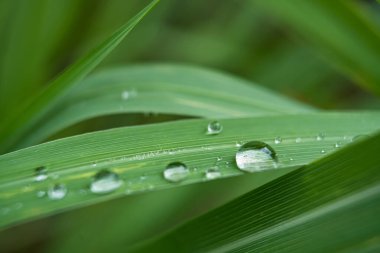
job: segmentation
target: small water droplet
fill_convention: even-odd
[[[280,144],[282,142],[282,138],[280,137],[276,137],[274,141],[275,144]]]
[[[221,161],[222,159],[222,157],[217,157],[216,159],[217,161]]]
[[[255,172],[260,171],[277,168],[277,158],[276,153],[272,147],[265,143],[258,141],[252,141],[245,144],[240,148],[236,154],[236,163],[239,169],[248,172]]]
[[[54,186],[50,187],[48,191],[48,195],[49,199],[55,200],[59,200],[64,198],[65,197],[67,193],[67,189],[64,184],[55,184]]]
[[[299,143],[303,140],[299,137],[297,137],[295,141],[297,143]]]
[[[207,169],[205,173],[206,178],[209,180],[211,180],[221,177],[221,173],[219,169],[216,167],[212,167],[214,168]]]
[[[39,198],[41,198],[45,196],[46,195],[46,191],[39,190],[41,191],[37,191],[36,196]]]
[[[245,143],[242,141],[237,141],[235,145],[236,147],[240,147]]]
[[[46,167],[42,166],[35,169],[35,181],[43,181],[47,179],[48,177],[47,171]]]
[[[90,190],[92,193],[99,194],[103,194],[111,192],[117,189],[121,186],[123,182],[116,173],[112,172],[108,170],[102,170],[97,173],[96,173],[90,186]]]
[[[320,141],[324,140],[325,136],[325,134],[324,133],[320,133],[316,136],[316,140],[319,141]]]
[[[326,152],[323,148],[321,151],[322,154],[325,154]]]
[[[334,145],[335,148],[340,148],[342,145],[342,143],[338,141],[338,143],[337,141]]]
[[[137,91],[135,90],[126,90],[121,93],[121,98],[124,100],[129,100],[129,99],[137,96]]]
[[[207,134],[210,135],[214,135],[218,134],[223,131],[223,126],[217,121],[213,121],[209,123],[207,127]]]
[[[178,182],[183,180],[189,175],[189,171],[187,167],[183,163],[177,162],[173,162],[168,165],[164,171],[164,178],[169,181],[172,182]]]

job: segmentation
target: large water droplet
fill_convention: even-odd
[[[96,173],[90,186],[90,190],[92,193],[99,194],[103,194],[111,192],[117,189],[121,186],[123,182],[116,173],[106,170],[102,170],[97,173]]]
[[[42,166],[35,169],[35,181],[42,181],[47,179],[48,178],[47,169],[46,167]]]
[[[183,180],[189,175],[189,171],[187,167],[183,163],[177,162],[173,162],[168,165],[164,171],[164,178],[167,180],[171,182],[178,182]]]
[[[53,200],[58,200],[62,199],[66,196],[67,192],[67,189],[64,184],[55,184],[55,185],[50,188],[49,187],[48,193],[48,197]]]
[[[214,168],[207,169],[205,173],[206,178],[209,180],[211,180],[221,177],[221,173],[219,169],[216,167],[212,167]]]
[[[248,172],[254,172],[272,169],[277,168],[277,157],[274,149],[267,144],[259,141],[252,141],[245,144],[240,148],[236,154],[236,163],[239,169]]]
[[[207,134],[210,135],[214,135],[218,134],[223,131],[223,126],[217,121],[213,121],[209,123],[207,129]]]

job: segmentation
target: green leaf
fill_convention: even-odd
[[[290,1],[262,0],[252,1],[256,7],[264,8],[268,12],[286,23],[298,33],[318,52],[360,84],[375,93],[380,94],[380,72],[378,69],[378,63],[380,59],[380,30],[371,16],[360,4],[354,1],[336,0],[338,1],[328,1],[320,0],[314,1],[292,0]]]
[[[310,112],[314,110],[309,106],[298,103],[269,91],[262,87],[234,77],[214,71],[188,66],[157,64],[114,68],[91,76],[78,85],[78,89],[67,97],[57,108],[54,114],[36,126],[35,131],[22,139],[19,146],[23,147],[40,142],[58,131],[81,121],[99,116],[122,113],[140,112],[149,113],[162,113],[212,118],[241,117]]]
[[[14,119],[7,124],[1,132],[0,139],[5,149],[15,145],[26,135],[33,130],[37,123],[42,121],[52,113],[59,102],[65,98],[69,91],[73,90],[79,82],[105,58],[141,20],[153,7],[159,0],[155,0],[128,22],[120,28],[110,37],[86,56],[82,58],[51,83],[45,91],[32,103],[25,110],[22,114],[17,114]]]
[[[148,252],[153,249],[157,252],[210,252],[377,252],[380,248],[378,236],[380,232],[380,221],[377,216],[380,211],[380,175],[378,150],[380,150],[380,133],[374,137],[358,143],[337,152],[314,163],[296,170],[261,187],[223,206],[185,224],[137,251],[142,252]]]
[[[292,169],[309,163],[336,149],[335,145],[341,146],[349,143],[355,135],[371,133],[378,129],[380,113],[360,113],[319,113],[260,117],[236,119],[220,119],[224,129],[219,135],[205,135],[209,120],[189,120],[152,125],[121,128],[75,136],[43,144],[0,156],[0,201],[4,207],[1,213],[0,226],[4,227],[61,211],[68,208],[75,208],[130,194],[179,186],[204,181],[205,170],[216,165],[222,169],[222,178],[245,174],[235,167],[235,154],[238,149],[237,143],[255,140],[263,141],[275,147],[279,161],[278,167],[282,169]],[[99,196],[88,191],[88,187],[94,175],[101,169],[108,169],[120,175],[125,183],[116,191],[110,194]],[[185,181],[176,184],[167,182],[161,174],[168,163],[179,161],[185,163],[192,171]],[[38,198],[36,194],[41,194],[57,183],[65,184],[68,190],[67,196],[61,200],[52,200],[47,197]],[[48,171],[48,180],[36,181],[36,168],[45,166]],[[283,140],[280,144],[275,145],[273,139],[279,135]],[[316,136],[320,133],[326,136],[317,141]],[[22,203],[22,208],[15,208],[16,203]],[[273,179],[278,175],[274,169]]]

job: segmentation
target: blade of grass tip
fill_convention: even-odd
[[[67,70],[51,83],[45,91],[25,109],[24,113],[15,115],[14,119],[11,119],[1,132],[0,137],[2,143],[0,150],[3,152],[10,149],[25,135],[31,130],[32,130],[36,123],[42,121],[48,114],[52,112],[57,104],[62,101],[66,94],[73,89],[80,80],[81,80],[103,60],[123,39],[160,0],[154,0],[134,17],[121,27],[110,37],[86,56],[81,59],[67,69]]]

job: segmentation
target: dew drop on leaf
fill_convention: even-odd
[[[221,122],[215,121],[213,121],[209,123],[207,127],[207,134],[210,135],[215,135],[221,133],[223,129],[223,126],[219,123]]]
[[[248,172],[255,172],[273,169],[277,168],[277,158],[276,153],[272,147],[267,144],[263,142],[257,141],[253,141],[246,143],[241,147],[237,152],[235,157],[237,166],[239,169]]]
[[[180,162],[175,162],[168,164],[163,174],[165,179],[171,182],[178,182],[184,180],[189,175],[189,171],[185,164],[184,164]]]
[[[43,181],[47,179],[48,178],[47,169],[46,167],[42,166],[35,169],[35,181]]]
[[[207,169],[205,173],[206,179],[211,180],[221,177],[221,173],[219,169],[216,167],[212,167],[214,168]]]
[[[46,195],[46,191],[39,190],[41,191],[37,191],[36,194],[37,197],[40,198],[44,197]]]
[[[316,136],[316,140],[319,141],[320,141],[324,140],[325,136],[325,134],[324,133],[320,133]]]
[[[282,138],[280,137],[276,137],[274,141],[275,144],[280,144],[282,142]]]
[[[123,181],[119,178],[118,174],[115,173],[108,170],[102,170],[97,173],[96,173],[90,186],[90,190],[92,193],[99,194],[104,194],[109,193],[119,188],[123,183]]]
[[[65,185],[63,184],[55,184],[54,186],[50,187],[48,191],[48,195],[49,199],[54,200],[58,200],[62,199],[66,196],[67,192],[67,189]]]

